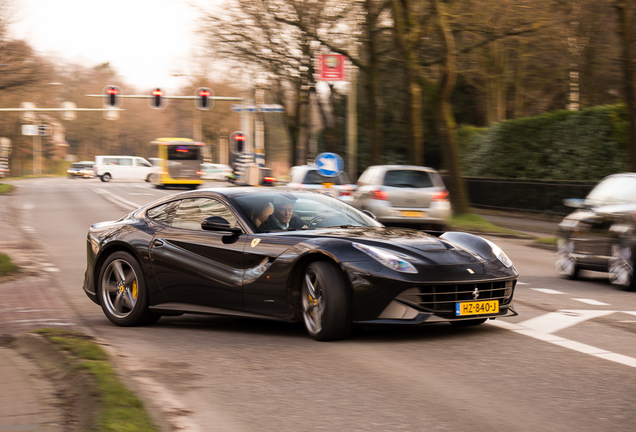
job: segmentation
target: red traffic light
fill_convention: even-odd
[[[242,153],[245,149],[245,145],[247,140],[247,135],[243,132],[237,132],[232,133],[231,138],[231,151],[236,154]]]
[[[151,108],[156,109],[161,109],[165,108],[165,103],[163,98],[164,94],[163,90],[159,88],[154,88],[156,89],[151,90],[151,96],[149,102]]]
[[[120,95],[121,89],[116,86],[111,85],[105,87],[103,93],[104,97],[103,103],[106,108],[118,108],[122,103]]]
[[[195,90],[195,105],[197,109],[202,110],[210,110],[213,106],[213,99],[211,99],[213,93],[211,89],[206,87],[201,87]]]

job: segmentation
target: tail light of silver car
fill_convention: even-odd
[[[369,199],[382,200],[388,201],[389,197],[388,192],[377,189],[378,190],[373,190],[369,192],[368,197]]]
[[[449,193],[447,189],[442,191],[436,192],[432,195],[432,201],[437,202],[443,202],[448,201],[449,197]]]

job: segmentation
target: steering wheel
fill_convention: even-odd
[[[310,229],[315,229],[319,223],[326,219],[326,216],[319,215],[314,217],[307,223],[307,228]]]

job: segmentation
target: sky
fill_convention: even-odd
[[[40,53],[89,67],[108,62],[125,81],[141,91],[159,87],[166,90],[175,90],[185,83],[186,77],[175,77],[174,74],[187,74],[189,70],[189,59],[198,49],[195,34],[198,16],[196,11],[189,3],[208,5],[218,3],[217,0],[12,0],[16,8],[16,22],[13,33],[18,37],[25,40]]]

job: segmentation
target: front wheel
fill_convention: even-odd
[[[351,329],[350,308],[350,298],[341,273],[337,267],[332,262],[318,261],[310,264],[305,271],[302,287],[302,313],[306,329],[313,339],[321,341],[337,340],[347,337]]]
[[[555,261],[555,269],[557,274],[569,279],[576,279],[579,273],[579,269],[576,263],[576,259],[573,255],[575,248],[574,242],[570,240],[560,239],[558,241],[558,248]]]
[[[623,245],[614,245],[612,248],[612,256],[609,261],[608,266],[609,279],[612,284],[619,285],[631,290],[635,289],[634,274],[634,267],[633,256],[631,247]]]
[[[111,175],[108,173],[106,173],[101,176],[101,181],[104,182],[109,182],[111,179]]]
[[[101,269],[98,279],[98,296],[104,313],[111,322],[119,326],[134,326],[152,323],[158,319],[156,315],[152,314],[148,309],[148,296],[143,271],[137,260],[128,252],[118,251],[109,256]]]

